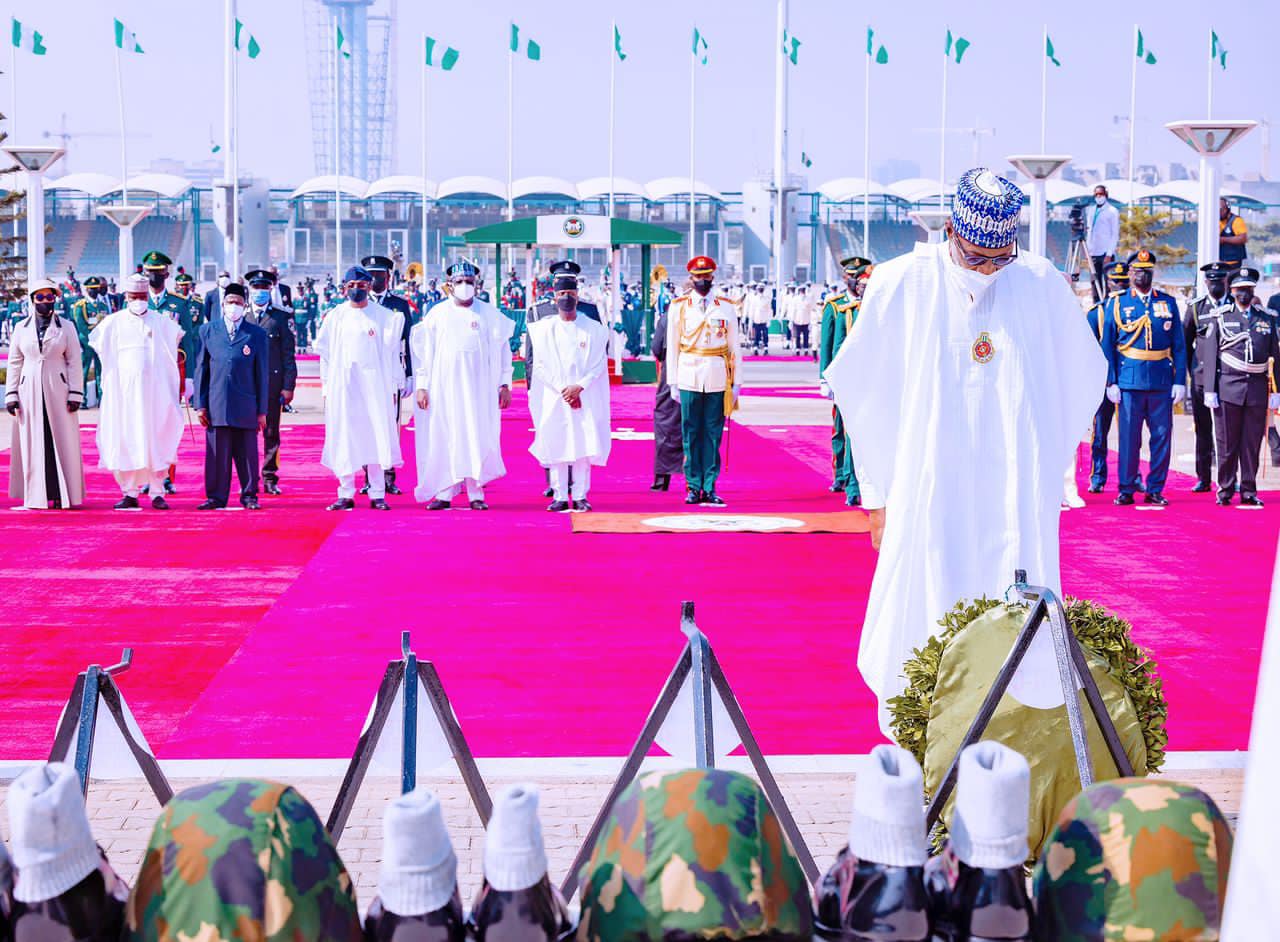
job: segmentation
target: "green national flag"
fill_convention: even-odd
[[[532,61],[539,61],[541,57],[541,49],[538,43],[530,39],[525,41],[524,48],[524,53],[527,58]],[[510,27],[511,32],[510,37],[510,49],[512,53],[521,53],[521,43],[519,35],[519,28],[516,24],[512,23]]]
[[[628,57],[622,48],[622,42],[619,28],[614,24],[614,48],[619,61],[624,61]]]
[[[867,55],[874,58],[875,64],[887,64],[889,60],[886,48],[883,44],[880,44],[877,50],[874,40],[874,32],[872,28],[868,26],[867,31]]]
[[[116,47],[124,51],[143,55],[144,50],[140,45],[134,32],[128,29],[119,19],[114,19],[114,35]]]
[[[211,147],[211,153],[215,154],[219,153],[222,149],[221,145],[212,142]]]
[[[693,31],[692,52],[694,56],[700,58],[701,63],[705,65],[708,63],[708,51],[709,47],[707,42],[696,26]]]
[[[784,29],[784,33],[781,51],[784,56],[790,60],[793,65],[798,64],[798,52],[801,42],[793,36],[789,36]]]
[[[336,47],[339,54],[344,58],[351,59],[351,51],[340,25],[336,25]]]
[[[1157,58],[1146,45],[1142,32],[1139,30],[1137,34],[1137,41],[1136,54],[1137,58],[1142,59],[1147,65],[1153,65],[1157,63]]]
[[[1224,71],[1226,66],[1228,51],[1222,44],[1216,32],[1211,31],[1212,42],[1211,43],[1211,58],[1217,60]]]
[[[446,47],[440,57],[439,62],[435,61],[435,55],[437,48],[437,40],[432,37],[425,37],[425,65],[429,67],[438,67],[445,71],[452,71],[458,60],[459,54],[457,50],[452,47]]]
[[[945,54],[949,57],[953,58],[957,64],[961,63],[963,56],[972,43],[963,37],[953,37],[952,33],[948,28],[946,37]]]
[[[45,55],[48,51],[43,42],[43,35],[37,31],[32,31],[28,37],[21,23],[16,18],[12,18],[12,43],[14,48],[21,49],[25,48],[33,54],[39,56]]]
[[[802,151],[801,160],[802,165],[807,168],[812,167],[812,161],[807,154],[808,153]]]
[[[234,46],[237,51],[247,51],[248,58],[253,59],[257,58],[261,51],[261,47],[254,36],[250,34],[247,35],[247,43],[242,46],[242,34],[245,34],[244,25],[239,19],[235,19],[235,33]]]
[[[1045,56],[1056,66],[1061,68],[1061,62],[1056,58],[1055,49],[1053,44],[1051,38],[1046,35],[1045,42]]]

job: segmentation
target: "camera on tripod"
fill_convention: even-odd
[[[1069,212],[1070,237],[1074,241],[1081,241],[1085,239],[1087,234],[1086,225],[1084,214],[1084,205],[1080,203],[1073,205]]]

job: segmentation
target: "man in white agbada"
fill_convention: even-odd
[[[532,372],[529,388],[530,411],[535,427],[535,438],[529,450],[548,471],[554,499],[547,509],[552,512],[585,511],[592,509],[587,499],[591,466],[604,466],[611,447],[609,379],[607,373],[608,332],[599,322],[578,314],[578,276],[568,270],[556,273],[552,285],[559,316],[542,318],[528,325],[532,357]]]
[[[492,305],[476,298],[479,267],[467,259],[454,262],[446,271],[450,295],[432,307],[411,332],[410,345],[416,388],[414,425],[418,475],[415,497],[433,510],[447,510],[464,485],[471,510],[488,510],[483,487],[505,473],[500,444],[501,412],[511,404],[512,354],[510,342],[515,324]]]
[[[918,244],[913,252],[876,266],[851,335],[825,373],[855,448],[855,463],[864,507],[870,511],[872,544],[880,551],[859,648],[858,668],[880,702],[881,727],[888,733],[887,700],[904,690],[903,663],[938,629],[937,621],[961,599],[1001,598],[1020,568],[1032,583],[1060,592],[1059,521],[1063,472],[1092,417],[1105,385],[1106,363],[1066,279],[1045,258],[1017,252],[1016,237],[1023,196],[1016,186],[981,167],[962,176],[943,244]],[[1009,691],[1028,706],[1047,708],[1063,703],[1048,632],[1041,632]]]
[[[343,286],[347,300],[330,310],[324,318],[314,344],[320,358],[320,374],[325,413],[325,439],[320,463],[338,476],[337,500],[326,508],[331,511],[353,511],[356,489],[355,474],[367,465],[371,509],[390,510],[385,498],[385,470],[402,465],[395,397],[405,381],[401,355],[403,315],[370,301],[371,275],[356,265],[346,271]]]
[[[103,319],[90,334],[88,343],[98,354],[102,367],[102,397],[96,436],[100,466],[113,472],[124,496],[113,507],[118,510],[140,510],[138,495],[143,487],[148,487],[153,509],[168,510],[162,486],[170,465],[174,463],[184,424],[179,398],[178,348],[184,332],[166,313],[149,309],[147,277],[135,273],[123,279],[126,308]]]

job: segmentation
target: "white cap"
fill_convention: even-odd
[[[484,853],[484,875],[490,886],[499,891],[515,891],[527,889],[535,885],[547,874],[548,866],[538,814],[538,791],[534,785],[519,785],[508,788],[497,800],[487,829]]]
[[[149,291],[149,282],[145,275],[138,273],[133,273],[126,276],[122,279],[123,283],[122,291],[125,293],[140,293]]]
[[[409,793],[400,796],[388,805],[383,817],[383,847],[378,886],[378,893],[386,910],[398,916],[420,916],[442,908],[453,897],[457,884],[457,861],[437,798],[428,788],[420,787]]]
[[[969,747],[961,753],[955,801],[955,812],[951,829],[951,846],[962,862],[974,868],[1003,869],[1022,865],[1028,857],[1029,765],[1021,754],[997,742],[983,741]]]
[[[850,852],[859,859],[888,866],[922,866],[927,858],[922,770],[910,752],[897,746],[881,744],[873,749],[866,767],[856,776],[853,811],[848,842]]]
[[[32,295],[39,290],[50,290],[56,292],[58,290],[56,284],[48,278],[44,278],[35,280],[29,284],[27,292],[28,296]]]
[[[100,857],[89,823],[77,775],[73,767],[64,763],[50,763],[28,769],[12,782],[7,793],[14,869],[18,872],[13,897],[20,902],[37,903],[52,899],[71,889],[97,868]]]

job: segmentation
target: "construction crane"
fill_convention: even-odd
[[[66,153],[62,161],[62,169],[64,173],[70,173],[70,159],[71,149],[69,145],[72,140],[77,139],[100,138],[110,138],[119,139],[119,131],[100,132],[94,131],[69,131],[67,121],[67,115],[64,111],[60,118],[59,129],[56,133],[46,130],[41,134],[44,139],[57,139]],[[128,132],[127,137],[132,138],[150,138],[152,134]]]

